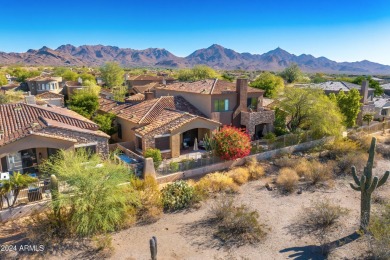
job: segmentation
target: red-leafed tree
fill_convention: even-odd
[[[215,153],[221,158],[225,160],[233,160],[238,158],[242,158],[250,154],[251,146],[251,140],[249,135],[244,131],[235,127],[229,126],[225,126],[218,131],[214,133],[213,137]]]

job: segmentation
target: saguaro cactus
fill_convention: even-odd
[[[150,240],[150,245],[151,259],[153,260],[157,260],[157,239],[154,235]]]
[[[369,157],[366,165],[360,179],[357,175],[356,167],[354,165],[352,168],[352,175],[355,182],[356,186],[352,183],[349,185],[355,190],[361,192],[361,213],[360,228],[364,230],[368,225],[370,220],[371,198],[372,192],[377,188],[385,184],[389,176],[390,172],[387,170],[380,180],[377,176],[372,177],[372,172],[374,161],[375,152],[376,144],[376,139],[377,138],[373,137],[371,143],[369,151]]]
[[[53,205],[53,209],[56,217],[60,216],[59,215],[59,211],[58,200],[59,190],[57,177],[53,174],[50,177],[50,188],[52,199]]]

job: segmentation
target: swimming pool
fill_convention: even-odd
[[[138,163],[138,161],[130,157],[125,154],[120,154],[119,153],[118,158],[128,164],[133,164]]]

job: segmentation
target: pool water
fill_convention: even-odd
[[[128,164],[134,164],[138,162],[138,161],[132,158],[131,158],[125,154],[119,154],[118,157],[123,161]]]

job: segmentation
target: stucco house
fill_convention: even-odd
[[[26,80],[26,82],[28,86],[28,88],[32,95],[35,95],[47,92],[61,93],[63,89],[62,82],[62,77],[45,77],[37,76],[39,77],[30,78]]]
[[[129,103],[122,104],[118,104],[114,101],[100,98],[100,113],[112,113],[116,115],[116,124],[118,128],[117,134],[112,137],[116,142],[126,142],[128,148],[142,155],[147,148],[158,148],[162,153],[165,158],[177,157],[184,153],[191,150],[196,140],[202,141],[207,133],[210,137],[211,131],[218,129],[222,125],[217,121],[208,119],[203,113],[181,96],[163,96],[156,99],[150,95],[145,101],[134,105]]]
[[[192,82],[176,82],[171,84],[167,84],[156,88],[155,91],[156,97],[169,96],[181,96],[204,114],[206,118],[219,122],[223,125],[232,125],[241,128],[245,128],[253,139],[260,139],[264,134],[273,130],[273,123],[275,118],[274,111],[263,106],[263,97],[264,91],[256,88],[248,87],[248,79],[237,79],[236,83],[226,81],[217,79],[208,79]]]
[[[130,95],[147,92],[147,91],[151,91],[153,90],[161,84],[168,84],[172,83],[176,80],[173,78],[162,76],[140,75],[136,75],[138,76],[126,77],[126,85],[128,86]]]
[[[74,112],[61,107],[46,107],[22,103],[0,105],[0,172],[10,172],[19,171],[23,173],[37,172],[37,166],[51,155],[56,153],[59,149],[68,150],[74,150],[82,147],[91,152],[95,152],[104,156],[108,156],[108,142],[109,136],[98,130],[98,125]]]

